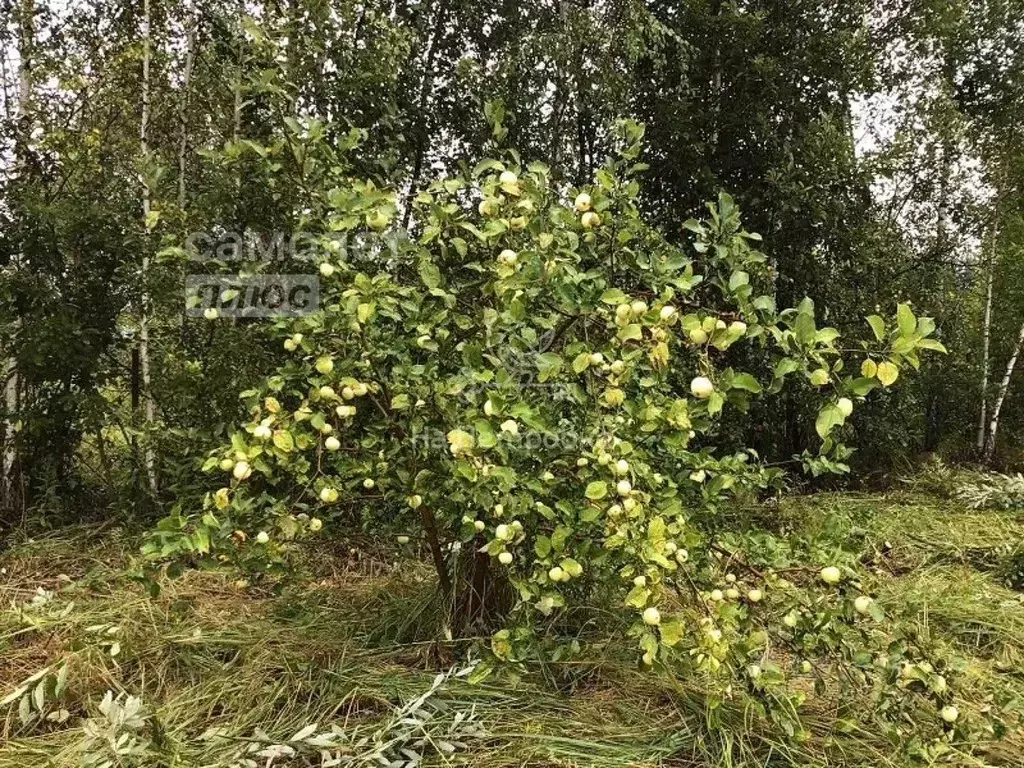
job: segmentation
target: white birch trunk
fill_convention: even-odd
[[[180,210],[184,211],[186,205],[187,183],[187,166],[188,134],[187,109],[189,100],[191,79],[194,63],[196,42],[198,26],[198,18],[191,14],[186,14],[185,21],[188,28],[187,34],[186,53],[183,77],[181,99],[179,105],[179,126],[180,132],[178,152],[178,206]]]
[[[34,18],[35,0],[21,0],[18,19],[19,37],[18,92],[16,142],[22,146],[15,146],[15,173],[19,178],[25,173],[24,160],[31,128],[28,124],[32,84],[32,66],[34,42]],[[14,415],[19,410],[19,375],[16,356],[5,359],[3,370],[4,378],[4,406],[7,416],[3,425],[3,457],[0,463],[0,478],[2,482],[3,506],[14,507],[16,492],[14,475],[17,462],[17,453],[15,429],[16,423]],[[15,319],[12,336],[17,333],[21,320]]]
[[[976,442],[976,446],[979,456],[985,453],[988,388],[991,325],[991,316],[995,265],[994,254],[997,234],[993,231],[988,262],[988,272],[986,282],[986,298],[983,323],[982,370],[980,398],[980,411]]]
[[[150,256],[147,241],[143,248],[141,267],[141,278],[142,290],[139,329],[139,351],[145,422],[150,429],[155,421],[155,404],[152,396],[151,382],[148,281],[150,268]],[[144,162],[148,156],[148,132],[150,113],[150,71],[152,50],[150,0],[143,0],[143,16],[141,33],[143,38],[142,109],[140,124],[140,144]],[[144,462],[150,491],[155,493],[158,489],[154,452],[147,439]],[[142,206],[144,231],[148,238],[151,198],[147,180],[142,178]]]
[[[1024,340],[1024,323],[1022,325],[1001,383],[999,387],[993,407],[984,456],[986,462],[990,460],[994,452],[997,432],[1001,408],[1009,388],[1010,381]]]

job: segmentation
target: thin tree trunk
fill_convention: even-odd
[[[143,247],[141,270],[142,295],[139,328],[139,349],[146,427],[151,428],[155,421],[155,405],[151,389],[149,316],[149,300],[148,283],[150,267],[150,259],[148,247],[151,207],[151,195],[147,179],[142,177],[142,208],[145,241]],[[143,0],[143,29],[142,111],[140,123],[140,143],[143,162],[148,164],[148,127],[150,115],[150,77],[152,41],[151,30],[150,0]],[[150,491],[155,494],[158,489],[154,450],[146,442],[144,462]]]
[[[182,93],[179,105],[179,126],[180,132],[178,154],[178,207],[183,212],[186,204],[187,180],[187,169],[186,165],[188,145],[188,134],[187,111],[190,92],[190,86],[195,54],[195,50],[199,20],[198,14],[186,14],[186,23],[188,27],[187,38],[187,45],[182,86]]]
[[[1008,363],[993,406],[987,441],[985,447],[984,458],[986,462],[990,461],[994,453],[997,432],[1001,408],[1009,388],[1010,381],[1024,340],[1024,324],[1022,324],[1010,359]]]
[[[991,315],[993,296],[994,272],[994,255],[997,233],[993,230],[988,262],[988,272],[986,282],[986,299],[983,323],[982,370],[980,400],[980,412],[976,439],[978,455],[985,455],[986,431],[988,383],[990,360]]]
[[[439,582],[440,589],[447,606],[451,604],[452,593],[452,583],[441,547],[434,514],[425,505],[420,508],[421,518]]]
[[[712,107],[713,121],[711,139],[712,152],[717,154],[719,141],[719,129],[721,114],[722,71],[721,52],[721,25],[716,23],[712,33],[715,39],[715,44],[713,56],[712,100]],[[720,18],[722,13],[722,1],[715,3],[714,14],[716,20]]]
[[[427,107],[434,80],[434,65],[438,44],[438,38],[442,33],[446,17],[447,3],[435,3],[433,19],[425,53],[424,70],[417,99],[417,108],[422,125],[417,141],[413,167],[404,201],[403,227],[408,227],[412,208],[412,201],[418,191],[419,183],[428,143],[432,123],[427,114]]]
[[[18,23],[19,33],[18,48],[19,52],[17,122],[15,153],[15,174],[19,182],[27,171],[28,141],[31,134],[30,109],[35,32],[34,22],[35,0],[21,0]],[[3,457],[0,463],[0,477],[2,481],[3,507],[14,508],[16,492],[15,475],[18,460],[15,429],[16,420],[15,415],[19,409],[19,374],[16,355],[12,354],[4,363],[4,404],[6,416],[2,431],[3,445]],[[12,338],[16,335],[20,325],[20,318],[15,318],[12,328]]]

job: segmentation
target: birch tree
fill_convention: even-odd
[[[1022,324],[1008,362],[994,402],[991,419],[989,423],[988,434],[984,451],[984,457],[986,462],[990,461],[994,452],[995,445],[1001,409],[1009,389],[1010,382],[1024,339],[1024,322]]]
[[[152,393],[151,378],[149,295],[147,283],[150,271],[150,257],[148,247],[148,234],[152,226],[151,192],[145,170],[141,176],[142,188],[142,208],[145,237],[141,262],[141,281],[142,289],[139,328],[139,354],[143,394],[145,425],[150,429],[155,421],[155,404]],[[143,13],[141,34],[143,42],[140,142],[142,162],[148,164],[149,157],[148,136],[150,113],[150,76],[152,53],[152,44],[150,0],[143,0]],[[155,493],[159,489],[153,448],[147,444],[145,451],[145,467],[150,492]]]
[[[995,266],[994,261],[997,233],[993,230],[987,266],[986,287],[986,293],[982,333],[982,370],[980,392],[980,410],[976,441],[976,448],[979,455],[984,455],[986,446],[986,426],[990,356],[991,322]]]
[[[27,145],[31,133],[30,110],[35,31],[34,17],[35,13],[34,0],[21,0],[18,19],[18,47],[19,51],[17,124],[15,144],[15,173],[19,179],[26,171]],[[16,355],[12,354],[4,363],[4,405],[7,416],[3,428],[4,453],[2,463],[3,500],[5,507],[13,507],[16,493],[14,476],[17,462],[16,429],[16,414],[19,408],[19,375]],[[12,330],[12,336],[16,336],[19,323],[16,318]]]

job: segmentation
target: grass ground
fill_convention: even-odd
[[[869,731],[841,727],[834,701],[811,696],[805,708],[812,739],[798,746],[786,745],[772,728],[739,705],[725,707],[718,723],[709,721],[703,692],[690,682],[638,671],[628,648],[560,670],[545,669],[493,676],[479,684],[453,672],[467,668],[467,645],[398,639],[429,591],[428,570],[416,563],[395,564],[345,551],[316,553],[316,579],[281,596],[257,593],[222,574],[193,572],[166,584],[154,598],[126,574],[139,542],[121,530],[81,527],[15,543],[0,559],[0,695],[12,700],[0,707],[0,768],[83,765],[109,731],[95,728],[105,692],[138,695],[147,725],[134,729],[128,712],[121,714],[125,766],[318,766],[317,744],[341,745],[342,764],[379,765],[395,759],[478,766],[782,766],[860,768],[904,765],[886,741]],[[961,653],[971,709],[1024,698],[1024,595],[1003,585],[999,570],[1008,542],[1024,542],[1024,517],[1004,512],[972,512],[944,501],[909,494],[805,497],[784,503],[775,518],[799,534],[857,537],[880,604]],[[968,756],[954,746],[944,765],[1024,766],[1024,733],[1012,730]]]

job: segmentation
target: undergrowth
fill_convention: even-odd
[[[784,740],[737,695],[712,712],[698,682],[639,670],[615,623],[588,622],[590,656],[534,668],[503,667],[485,677],[481,674],[485,645],[430,635],[434,602],[429,566],[413,558],[396,561],[390,548],[372,541],[348,541],[309,553],[306,578],[278,595],[255,590],[229,573],[191,572],[151,595],[131,575],[139,540],[119,529],[79,527],[16,543],[0,559],[0,697],[0,768],[35,766],[247,766],[366,765],[581,766],[798,766],[805,768],[904,765],[888,743],[854,716],[868,703],[834,700],[827,681],[843,671],[820,665],[813,676],[794,675],[791,684],[809,695],[801,713],[811,737],[803,743]],[[788,546],[764,557],[812,558],[816,547],[844,549],[866,568],[869,585],[888,616],[958,659],[970,698],[963,707],[1019,712],[1024,698],[1024,598],[1006,579],[1007,543],[1024,539],[1024,521],[1009,511],[974,511],[952,500],[913,494],[884,496],[820,495],[795,499],[760,515]],[[1019,766],[1024,740],[1018,720],[967,755],[955,743],[942,764]]]

